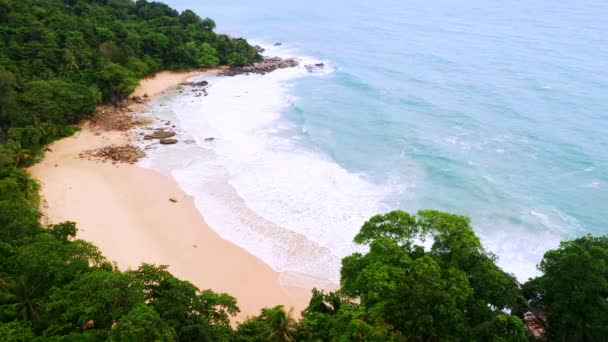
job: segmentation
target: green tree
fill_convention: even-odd
[[[49,323],[46,333],[51,335],[82,331],[90,328],[101,329],[110,329],[115,322],[128,313],[136,306],[145,303],[140,282],[131,275],[115,271],[110,271],[103,269],[98,269],[84,274],[66,285],[52,290],[45,308]]]
[[[603,340],[608,334],[608,236],[597,237],[585,236],[572,241],[562,242],[557,250],[547,251],[538,268],[545,274],[527,282],[524,286],[524,292],[531,303],[538,310],[544,310],[548,321],[549,331],[549,337],[554,340],[563,341],[596,341]]]
[[[272,308],[265,308],[261,310],[261,314],[256,317],[251,317],[241,324],[240,324],[236,333],[235,341],[268,341],[283,342],[296,341],[297,322],[293,319],[291,310],[287,313],[283,306],[279,305]]]
[[[169,273],[166,266],[157,266],[144,264],[137,270],[129,272],[142,283],[146,302],[158,312],[163,320],[169,324],[176,332],[178,341],[186,341],[228,338],[231,333],[230,318],[239,312],[235,298],[225,294],[218,294],[208,290],[202,292],[189,282],[180,280]]]
[[[101,88],[105,99],[112,101],[118,101],[123,99],[133,92],[139,83],[132,71],[116,63],[107,63],[99,73],[99,76],[102,81]]]
[[[153,308],[146,305],[140,304],[132,309],[129,313],[122,317],[111,329],[109,341],[114,341],[119,342],[124,341],[128,342],[169,341],[176,341],[175,331],[167,324],[162,320],[160,316]]]
[[[31,280],[24,276],[18,276],[7,280],[0,289],[0,308],[2,315],[14,318],[19,318],[24,322],[29,322],[38,323],[41,318],[41,304],[44,292],[41,289],[39,284],[34,284]]]
[[[5,129],[12,120],[16,110],[16,93],[15,89],[17,84],[14,74],[10,72],[4,70],[0,68],[0,129]]]
[[[28,323],[15,321],[0,325],[0,340],[4,341],[21,342],[29,342],[35,340],[35,335]]]
[[[199,48],[199,54],[197,59],[200,66],[205,67],[216,67],[219,63],[219,58],[216,49],[212,47],[209,43],[203,43]]]
[[[508,336],[526,336],[522,325],[516,325],[519,333],[513,334],[511,325],[498,324],[505,311],[520,306],[524,300],[514,277],[500,270],[494,263],[494,256],[486,252],[472,230],[468,218],[436,211],[429,210],[418,212],[415,216],[399,211],[373,217],[363,225],[359,234],[355,236],[354,242],[370,246],[366,254],[356,253],[343,259],[341,274],[341,292],[359,300],[365,314],[363,320],[368,324],[382,326],[386,324],[410,340],[447,339],[499,339]],[[417,243],[431,239],[432,246],[427,249]],[[518,317],[510,316],[508,322],[518,322]],[[484,329],[489,325],[501,329]]]

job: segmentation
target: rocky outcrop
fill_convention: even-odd
[[[195,82],[188,82],[182,84],[184,85],[188,85],[194,87],[205,87],[209,85],[208,81],[202,80],[203,81]]]
[[[259,74],[264,74],[269,73],[278,69],[294,67],[298,66],[299,62],[295,59],[291,58],[284,59],[279,57],[267,57],[261,62],[256,63],[250,66],[238,67],[234,67],[225,72],[221,75],[230,76],[252,73]]]
[[[160,139],[160,144],[167,145],[175,144],[179,141],[176,139]]]
[[[156,130],[152,133],[150,134],[144,135],[144,140],[164,139],[169,138],[170,138],[176,135],[176,133],[172,131],[167,131],[160,129],[161,130]]]
[[[144,157],[145,154],[139,147],[131,145],[126,145],[124,146],[108,146],[94,150],[91,150],[83,152],[79,155],[80,158],[92,160],[110,161],[114,163],[127,163],[131,164],[135,163]]]

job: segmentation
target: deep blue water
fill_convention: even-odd
[[[584,1],[433,1],[319,1],[297,2],[270,0],[254,1],[214,0],[168,0],[169,4],[180,9],[191,8],[201,16],[216,19],[218,31],[266,42],[278,41],[304,54],[328,61],[336,71],[328,76],[294,79],[291,91],[297,99],[294,107],[282,114],[302,131],[304,145],[325,155],[349,171],[363,174],[377,184],[392,184],[401,189],[385,200],[388,207],[413,211],[423,208],[434,208],[470,216],[477,231],[488,248],[498,254],[500,264],[523,279],[532,274],[545,249],[556,247],[558,241],[586,234],[604,234],[608,232],[608,110],[608,1]]]

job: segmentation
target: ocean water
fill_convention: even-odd
[[[194,199],[208,222],[222,237],[247,249],[279,271],[296,272],[337,281],[341,258],[356,250],[350,241],[366,218],[398,207],[411,212],[431,208],[467,215],[486,247],[497,255],[499,265],[523,281],[538,273],[535,267],[546,250],[556,247],[562,241],[586,234],[608,234],[608,34],[608,3],[604,1],[446,1],[310,1],[306,2],[210,0],[204,1],[168,0],[169,4],[180,9],[190,8],[217,21],[219,31],[245,37],[268,48],[267,54],[300,58],[302,67],[277,71],[264,76],[210,77],[209,95],[198,97],[189,91],[168,93],[151,108],[151,115],[174,122],[178,125],[180,144],[153,151],[143,165],[170,172]],[[325,68],[309,73],[302,65],[324,62]]]

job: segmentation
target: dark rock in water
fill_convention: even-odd
[[[280,46],[283,44],[280,42],[278,42],[273,45],[275,46]]]
[[[179,141],[176,139],[161,139],[159,142],[164,145],[176,144]]]
[[[256,45],[255,48],[258,53],[262,53],[265,52],[265,49],[262,47],[258,45]]]
[[[313,72],[324,67],[324,63],[317,63],[315,64],[311,64],[305,65],[305,69],[306,68],[308,72]]]
[[[203,81],[195,82],[191,82],[187,84],[193,87],[205,87],[209,85],[208,81],[202,80]]]
[[[169,138],[175,136],[176,134],[175,132],[169,131],[158,130],[150,134],[144,136],[144,140],[163,139]]]
[[[196,143],[196,141],[192,139],[188,139],[183,142],[187,144],[192,144]]]
[[[207,142],[211,142],[215,140],[215,138],[213,137],[207,137],[209,138],[205,138],[204,141]]]
[[[232,68],[221,75],[228,76],[233,76],[235,75],[252,73],[257,74],[265,74],[273,71],[278,69],[294,67],[299,65],[299,63],[296,59],[290,58],[285,59],[278,57],[267,57],[261,62],[256,63],[252,65],[248,66]]]

